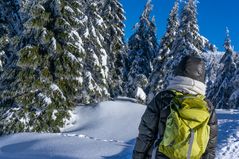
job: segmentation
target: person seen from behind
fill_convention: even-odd
[[[196,55],[189,55],[184,57],[174,70],[174,77],[169,82],[168,88],[158,93],[148,105],[141,119],[139,127],[139,134],[136,140],[132,158],[135,159],[214,159],[216,150],[218,129],[215,109],[211,102],[205,97],[206,92],[205,77],[205,64],[203,59]]]

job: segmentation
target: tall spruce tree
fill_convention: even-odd
[[[231,45],[231,40],[229,34],[229,30],[227,29],[226,37],[224,45],[225,51],[225,52],[223,56],[220,61],[221,66],[220,67],[217,73],[216,79],[214,83],[208,92],[207,96],[217,108],[223,108],[228,109],[232,107],[228,104],[229,100],[230,97],[233,91],[233,86],[230,82],[234,75],[236,70],[236,65],[234,61],[234,53],[233,49]]]
[[[108,57],[107,61],[107,65],[109,68],[109,73],[107,81],[109,85],[109,90],[111,97],[115,97],[123,93],[123,87],[122,89],[123,79],[123,72],[124,64],[123,55],[125,51],[124,45],[125,45],[123,38],[124,36],[124,25],[123,21],[125,20],[124,11],[122,6],[119,2],[118,0],[106,0],[104,4],[102,15],[106,25],[105,38],[105,47],[104,47],[107,53]]]
[[[221,57],[221,53],[213,52],[209,53],[204,54],[205,58],[206,60],[207,58],[206,72],[207,76],[206,81],[207,88],[207,92],[210,91],[210,87],[211,88],[213,84],[216,79],[218,68],[220,67],[220,63],[219,63],[222,56]]]
[[[20,11],[20,2],[17,0],[0,0],[0,26],[2,27],[4,24],[9,30],[9,35],[12,36],[19,34],[22,30],[23,28],[22,24],[19,9]],[[2,30],[1,31],[2,33]]]
[[[109,74],[109,69],[107,65],[108,57],[107,53],[104,47],[105,38],[103,34],[106,30],[106,25],[101,15],[102,6],[102,2],[94,0],[92,1],[86,1],[86,6],[85,13],[87,17],[86,20],[86,31],[83,37],[84,47],[86,52],[87,52],[84,65],[84,71],[83,75],[84,79],[84,88],[81,94],[82,98],[82,103],[86,104],[95,103],[108,99],[110,95],[108,89],[109,87],[107,81]]]
[[[164,77],[167,70],[163,69],[163,67],[168,60],[170,60],[170,56],[169,55],[170,51],[172,48],[173,43],[176,37],[176,32],[177,34],[179,24],[178,15],[178,10],[179,6],[178,1],[175,1],[174,5],[169,15],[166,33],[164,35],[161,40],[158,53],[155,59],[154,60],[153,67],[153,71],[151,75],[150,75],[148,88],[147,89],[148,97],[148,101],[150,101],[155,94],[160,90],[161,90],[164,82],[163,80],[160,80]]]
[[[230,82],[232,86],[233,91],[231,95],[230,96],[228,104],[229,103],[228,105],[230,105],[230,108],[234,109],[238,109],[239,107],[239,56],[237,53],[236,55],[235,61],[236,63],[236,69],[234,75],[231,80]]]
[[[233,56],[233,52],[234,52],[232,45],[231,47],[231,42],[230,33],[228,28],[226,28],[226,37],[224,43],[225,53],[222,57],[219,63],[222,64],[223,64],[227,61],[225,60],[228,60],[228,57],[232,57]]]
[[[7,57],[6,53],[9,49],[9,42],[10,44],[9,40],[10,42],[8,35],[9,35],[9,31],[7,27],[3,25],[1,25],[0,28],[1,32],[0,33],[0,72],[3,72],[3,67],[6,65],[7,61]]]
[[[160,69],[167,70],[166,74],[165,75],[161,80],[162,80],[163,86],[161,86],[161,88],[165,88],[168,84],[168,80],[172,77],[174,68],[181,60],[183,56],[189,55],[193,55],[193,54],[197,55],[202,56],[202,54],[205,50],[206,39],[199,34],[199,29],[197,21],[197,1],[195,0],[188,0],[188,1],[185,6],[184,6],[180,16],[180,22],[178,31],[175,39],[172,45],[172,48],[169,54],[168,61],[163,65],[164,66]]]
[[[10,64],[15,57],[16,52],[15,49],[17,40],[17,36],[20,36],[21,32],[22,32],[23,28],[22,22],[20,14],[20,2],[16,0],[0,0],[0,71],[3,71],[3,67],[8,64]]]
[[[148,82],[148,78],[152,71],[152,62],[156,55],[156,51],[158,50],[158,45],[156,35],[156,28],[154,18],[150,19],[150,14],[152,10],[152,7],[151,0],[148,0],[148,1],[142,14],[138,22],[135,27],[135,32],[130,38],[128,44],[128,55],[130,63],[129,68],[128,78],[127,91],[129,96],[132,97],[141,98],[144,102],[145,98],[145,94],[144,92],[146,88],[145,88]]]
[[[16,65],[13,69],[6,72],[2,81],[0,91],[1,91],[0,120],[0,134],[6,134],[15,132],[30,131],[58,132],[60,127],[64,126],[64,120],[69,117],[69,111],[74,107],[76,94],[82,88],[83,74],[83,66],[82,62],[86,56],[82,45],[82,41],[77,30],[81,30],[82,19],[78,19],[82,16],[81,7],[81,3],[77,1],[55,0],[40,0],[31,7],[31,18],[24,24],[26,29],[20,44],[22,47],[18,54],[19,58]]]

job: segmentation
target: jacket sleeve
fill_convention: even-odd
[[[157,129],[159,117],[159,106],[157,102],[157,95],[149,104],[146,109],[141,119],[141,121],[139,127],[139,134],[136,140],[136,143],[133,151],[133,155],[132,158],[135,159],[144,159],[149,158],[150,153],[149,152],[156,138],[157,134]]]
[[[202,159],[215,159],[216,155],[217,135],[218,137],[218,127],[216,114],[215,109],[210,101],[208,103],[211,108],[211,116],[209,121],[210,131],[210,136],[206,151],[203,156]]]

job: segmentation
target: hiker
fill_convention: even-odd
[[[217,120],[215,110],[212,104],[208,99],[204,99],[206,91],[205,78],[205,62],[198,56],[194,55],[190,56],[188,55],[183,58],[179,64],[174,70],[174,77],[169,82],[168,88],[158,93],[148,105],[146,110],[143,115],[139,127],[139,132],[133,152],[132,159],[209,159],[214,159],[215,155],[217,140]]]

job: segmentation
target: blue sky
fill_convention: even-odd
[[[238,8],[239,4],[239,0],[199,0],[198,9],[198,21],[200,32],[200,34],[204,36],[209,39],[211,43],[215,44],[219,50],[224,51],[223,45],[225,37],[225,31],[227,26],[230,31],[231,40],[234,47],[236,51],[239,51],[239,13]],[[138,20],[143,10],[147,0],[120,0],[124,8],[126,15],[127,20],[125,22],[126,26],[125,30],[126,36],[126,41],[133,32],[133,27]],[[164,33],[166,28],[166,24],[169,13],[174,3],[174,0],[151,0],[154,6],[152,14],[156,17],[157,32],[159,39],[161,38]]]

